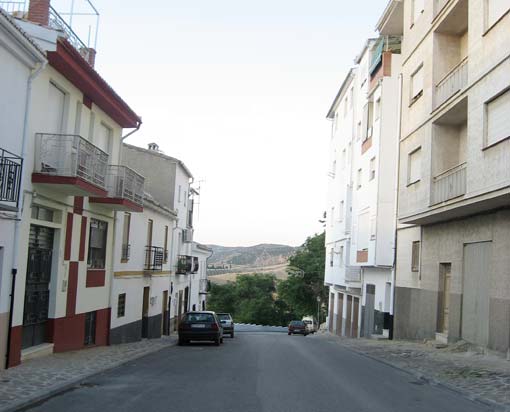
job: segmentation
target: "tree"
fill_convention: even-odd
[[[326,302],[328,295],[327,289],[324,285],[325,255],[325,233],[308,238],[300,250],[293,256],[289,259],[288,274],[288,278],[278,284],[278,292],[279,296],[298,317],[315,314],[317,313],[317,297],[320,297],[322,303]]]

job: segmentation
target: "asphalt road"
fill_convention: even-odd
[[[79,386],[28,409],[32,412],[83,412],[87,411],[158,412],[331,412],[452,412],[491,411],[489,407],[468,400],[456,393],[415,378],[404,372],[342,348],[334,339],[322,336],[288,336],[284,333],[254,332],[239,332],[233,340],[225,338],[225,343],[219,347],[207,344],[194,344],[183,347],[171,347],[92,378]]]

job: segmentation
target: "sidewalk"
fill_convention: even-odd
[[[470,398],[501,406],[503,410],[510,411],[510,362],[502,355],[488,355],[468,350],[468,345],[462,342],[442,348],[436,348],[431,344],[400,341],[343,338],[325,332],[325,337],[344,347],[412,373],[424,382],[429,381],[433,384],[441,384],[457,391]]]
[[[98,347],[77,351],[54,354],[44,357],[28,360],[19,366],[6,370],[0,370],[0,412],[13,411],[28,404],[45,398],[75,385],[90,376],[117,366],[127,362],[176,344],[176,337],[164,337],[159,339],[145,340],[132,343]]]

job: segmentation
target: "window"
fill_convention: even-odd
[[[415,241],[413,242],[412,243],[412,251],[411,268],[412,272],[417,272],[419,271],[420,257],[420,241]]]
[[[102,123],[99,125],[99,129],[97,135],[95,136],[95,140],[94,144],[106,153],[111,154],[112,146],[112,137],[113,133],[111,128],[106,125]]]
[[[129,260],[130,250],[129,237],[130,239],[130,230],[131,214],[129,213],[124,213],[124,215],[122,241],[121,262],[126,262]]]
[[[47,111],[45,115],[46,125],[46,132],[59,134],[65,129],[66,93],[53,83],[51,81],[49,84],[48,97],[46,103],[46,107]]]
[[[421,180],[421,146],[409,154],[408,159],[408,186]]]
[[[358,222],[357,245],[357,250],[368,250],[369,241],[370,223],[369,212],[364,213],[359,215],[358,218]]]
[[[486,121],[486,125],[485,129],[486,133],[486,145],[491,145],[509,137],[510,137],[510,118],[508,114],[510,111],[510,89],[489,102],[485,104]]]
[[[421,64],[418,68],[411,76],[411,103],[412,103],[420,97],[423,93],[423,64]]]
[[[180,203],[182,200],[182,187],[180,184],[178,187],[178,202]]]
[[[344,211],[344,202],[343,200],[339,202],[338,215],[338,220],[339,222],[343,221]]]
[[[126,297],[126,293],[123,293],[118,295],[117,315],[118,318],[126,316],[125,315]]]
[[[497,22],[498,22],[500,18],[510,10],[510,0],[485,0],[486,10],[486,30],[493,26]]]
[[[108,224],[105,222],[94,219],[91,219],[90,224],[89,242],[88,257],[88,267],[92,269],[105,269],[106,255],[107,232]]]
[[[334,265],[334,248],[331,248],[330,251],[330,267],[333,267]]]
[[[375,103],[375,120],[378,120],[380,118],[381,112],[381,100],[382,99],[378,98]]]
[[[412,23],[414,24],[419,18],[423,12],[424,10],[424,1],[426,0],[412,0]]]
[[[39,206],[32,206],[31,211],[31,215],[32,219],[35,219],[44,221],[53,222],[53,218],[54,214],[53,210],[49,209]]]
[[[165,226],[164,239],[164,263],[167,263],[168,261],[168,233],[169,229],[168,226]]]
[[[362,169],[360,168],[357,173],[357,181],[356,185],[357,189],[360,189],[362,186]]]
[[[370,167],[369,176],[369,180],[373,180],[375,178],[376,172],[376,159],[374,156],[370,161]]]

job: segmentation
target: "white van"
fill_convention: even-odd
[[[302,319],[302,320],[306,325],[308,332],[313,334],[314,333],[318,330],[318,325],[319,327],[317,320],[312,316],[304,316]]]

